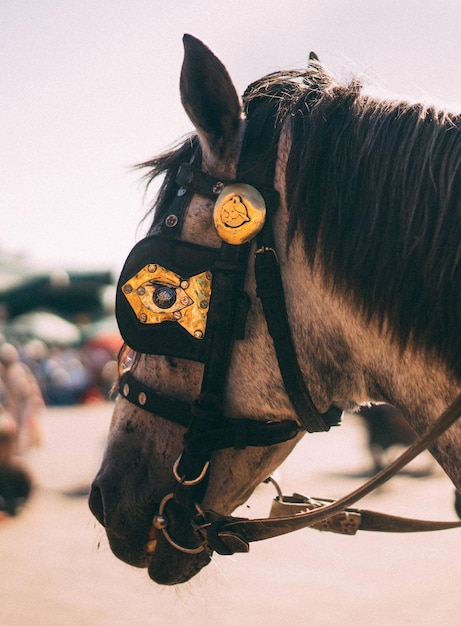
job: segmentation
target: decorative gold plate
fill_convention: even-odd
[[[122,286],[122,290],[138,320],[144,324],[157,324],[167,321],[176,321],[195,338],[202,339],[205,333],[209,303],[211,295],[211,272],[204,272],[185,279],[173,272],[157,264],[148,264]]]
[[[213,214],[214,224],[221,239],[228,243],[235,245],[241,244],[250,240],[260,231],[264,224],[266,215],[266,208],[264,198],[254,187],[241,183],[237,183],[226,186],[219,195],[216,201]]]

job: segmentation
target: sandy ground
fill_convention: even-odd
[[[380,535],[364,532],[354,537],[343,537],[307,529],[279,538],[252,545],[250,553],[231,557],[218,556],[200,575],[185,585],[175,588],[160,588],[150,581],[145,571],[134,569],[117,560],[111,553],[104,534],[87,509],[85,493],[99,465],[111,413],[110,403],[86,407],[48,409],[43,417],[44,445],[28,456],[38,484],[34,497],[19,517],[0,525],[0,623],[4,626],[116,626],[120,625],[203,626],[283,626],[290,624],[317,626],[458,626],[461,622],[461,530],[412,535]],[[362,428],[356,418],[347,418],[344,425],[328,434],[306,437],[279,471],[285,494],[295,491],[318,497],[338,497],[360,484],[360,474],[369,467]],[[397,514],[454,520],[451,485],[438,469],[427,479],[401,475],[361,504],[365,507]],[[273,494],[271,485],[259,487],[248,505],[238,512],[248,517],[267,514]],[[419,460],[420,467],[431,462],[425,458]]]

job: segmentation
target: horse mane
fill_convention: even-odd
[[[341,86],[324,69],[312,53],[307,71],[277,72],[260,79],[247,89],[246,108],[267,98],[278,100],[279,122],[290,121],[292,143],[286,171],[287,204],[290,214],[289,241],[300,231],[311,267],[322,267],[329,284],[337,294],[354,302],[368,319],[387,329],[403,349],[410,344],[415,349],[425,349],[443,360],[456,375],[461,376],[460,302],[461,280],[461,116],[432,106],[374,98],[363,94],[362,85],[356,80]]]
[[[461,177],[461,116],[434,107],[401,101],[382,100],[365,95],[357,80],[342,86],[325,71],[315,56],[311,55],[307,70],[274,72],[251,84],[242,98],[247,116],[256,106],[275,100],[278,108],[273,142],[277,143],[284,121],[291,125],[292,143],[286,170],[287,202],[290,214],[289,239],[299,232],[303,238],[307,257],[312,266],[321,266],[333,289],[343,297],[352,298],[369,320],[375,320],[388,330],[403,348],[408,345],[428,350],[444,360],[456,375],[461,375],[460,305],[461,257],[460,207]],[[175,194],[174,177],[181,162],[190,160],[197,145],[198,137],[192,136],[173,150],[141,165],[149,168],[148,181],[161,174],[166,174],[154,206],[155,214],[152,233]]]
[[[402,347],[424,348],[442,358],[457,375],[461,374],[459,354],[461,255],[460,209],[461,175],[461,116],[421,104],[376,99],[362,94],[360,87],[355,83],[346,87],[334,86],[324,90],[313,106],[308,92],[300,97],[292,110],[292,146],[286,172],[287,201],[290,212],[290,237],[299,228],[303,235],[306,253],[312,265],[319,262],[337,292],[354,300],[369,319],[374,319],[387,328]]]

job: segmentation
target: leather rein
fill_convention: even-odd
[[[249,114],[237,173],[238,183],[254,186],[263,198],[267,212],[264,224],[255,236],[256,246],[254,257],[257,288],[285,387],[299,421],[285,420],[280,422],[226,417],[223,413],[226,380],[234,342],[244,339],[245,320],[249,305],[244,285],[250,252],[250,242],[234,243],[223,242],[219,250],[188,244],[178,239],[189,202],[195,193],[215,200],[235,181],[227,181],[204,174],[196,165],[198,150],[190,163],[181,164],[176,176],[177,192],[157,233],[137,244],[128,258],[117,288],[117,317],[122,335],[127,345],[135,351],[187,358],[205,363],[200,396],[191,404],[160,394],[137,379],[129,369],[119,379],[119,394],[136,406],[187,428],[183,451],[172,470],[177,483],[175,491],[164,498],[152,525],[162,532],[169,543],[180,551],[193,554],[205,550],[226,554],[249,551],[249,542],[270,538],[307,527],[353,535],[358,529],[391,532],[414,532],[460,527],[461,522],[434,522],[415,520],[349,508],[360,499],[384,483],[436,440],[461,414],[461,394],[420,439],[398,459],[357,490],[337,501],[308,498],[299,495],[283,496],[279,489],[269,518],[251,520],[219,515],[211,511],[203,511],[200,506],[206,491],[209,462],[214,451],[227,448],[243,449],[248,446],[268,446],[290,440],[304,430],[311,432],[326,431],[340,423],[341,411],[333,406],[324,414],[319,413],[311,397],[298,363],[285,306],[283,288],[272,229],[272,219],[278,206],[278,194],[271,186],[274,177],[276,154],[277,110],[273,102],[260,104]],[[161,325],[163,332],[150,336],[139,307],[133,312],[126,303],[133,291],[144,294],[145,287],[127,279],[135,272],[136,280],[141,275],[140,268],[158,268],[158,258],[180,277],[180,285],[188,285],[192,279],[184,269],[191,258],[198,272],[203,266],[212,276],[212,296],[204,307],[208,312],[205,337],[197,335],[192,339],[170,320]],[[182,546],[169,534],[168,507],[171,501],[188,512],[197,540],[197,546]],[[162,306],[162,298],[175,298],[171,287],[154,286],[153,297]]]

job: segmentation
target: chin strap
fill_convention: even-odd
[[[209,522],[201,527],[201,531],[205,533],[207,543],[212,549],[221,554],[231,554],[235,552],[248,552],[250,542],[271,538],[292,532],[306,527],[352,535],[361,530],[388,532],[417,532],[439,530],[461,527],[461,521],[453,522],[430,521],[398,517],[366,510],[350,509],[349,507],[382,485],[432,444],[461,416],[461,393],[432,426],[397,459],[386,468],[356,490],[336,501],[306,498],[297,494],[290,497],[279,495],[275,500],[271,517],[251,520],[243,518],[217,516],[212,512],[205,512],[205,517]]]

